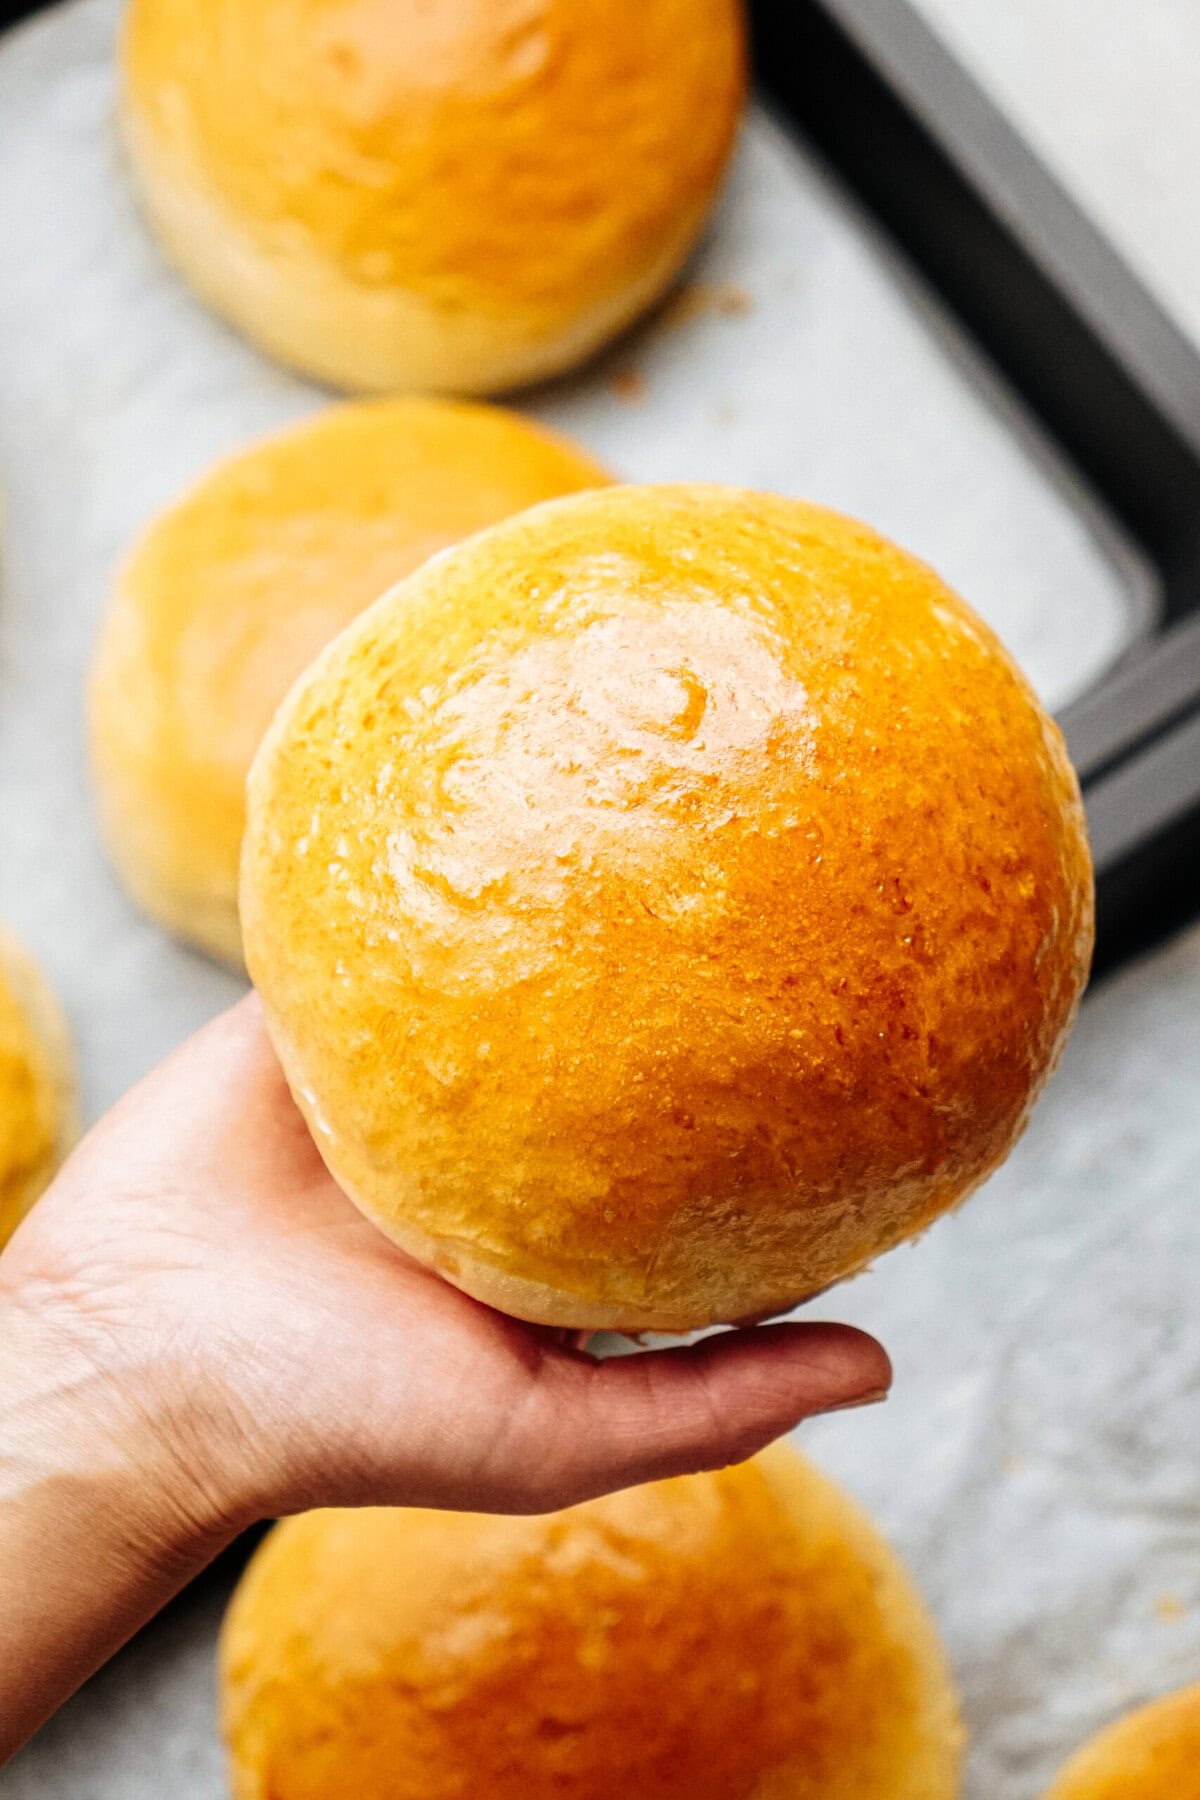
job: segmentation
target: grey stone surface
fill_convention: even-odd
[[[1063,1070],[1013,1161],[962,1215],[812,1310],[878,1330],[897,1359],[898,1392],[885,1409],[814,1425],[802,1441],[868,1503],[911,1562],[942,1625],[962,1681],[973,1740],[969,1800],[1022,1800],[1037,1793],[1067,1749],[1120,1705],[1200,1674],[1200,1209],[1200,929],[1091,999]],[[87,1108],[93,1116],[166,1049],[236,992],[236,983],[160,938],[132,914],[107,874],[90,824],[79,701],[84,667],[112,566],[135,528],[218,454],[321,403],[319,393],[269,367],[192,303],[145,240],[129,199],[111,129],[113,0],[76,0],[0,45],[0,479],[7,501],[0,614],[0,913],[26,932],[61,988],[79,1034]],[[1104,664],[1123,639],[1129,568],[1099,522],[1078,512],[1027,427],[1003,413],[967,354],[813,169],[759,116],[750,126],[728,196],[695,273],[721,301],[643,331],[587,376],[530,397],[534,411],[580,436],[632,478],[723,478],[808,494],[862,513],[930,557],[992,619],[1055,702]],[[0,1779],[2,1800],[218,1800],[223,1788],[213,1719],[211,1661],[224,1584],[187,1597],[82,1694]],[[1060,57],[1054,130],[1070,119],[1075,89],[1103,77],[1096,55],[1074,63],[1052,29],[1039,50],[1038,15],[1074,15],[1078,0],[924,0],[948,13],[1001,85],[1026,78],[999,21],[1008,18],[1040,82],[1043,57]],[[1087,99],[1086,150],[1113,195],[1126,169],[1115,104],[1104,151],[1102,103]],[[1128,0],[1094,0],[1092,21],[1129,14]],[[1142,0],[1137,17],[1166,18],[1169,0]],[[1139,109],[1148,102],[1141,76],[1121,75]],[[1136,214],[1142,189],[1130,175],[1125,200]]]

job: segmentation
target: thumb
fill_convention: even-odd
[[[528,1473],[519,1502],[521,1511],[551,1510],[622,1487],[742,1461],[810,1416],[883,1399],[891,1385],[891,1365],[884,1349],[864,1332],[842,1325],[789,1323],[721,1333],[693,1345],[597,1361],[562,1353],[546,1357],[539,1386],[539,1405],[526,1412],[525,1425],[533,1440],[521,1448],[521,1460]]]

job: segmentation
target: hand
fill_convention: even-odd
[[[123,1585],[115,1629],[127,1633],[224,1542],[254,1519],[325,1505],[390,1504],[506,1511],[549,1510],[622,1485],[742,1459],[811,1414],[883,1396],[891,1377],[886,1355],[872,1340],[846,1327],[788,1324],[722,1334],[699,1345],[594,1361],[564,1335],[504,1319],[411,1262],[358,1213],[329,1178],[287,1090],[252,997],[213,1023],[131,1093],[91,1134],[0,1257],[0,1465],[26,1471],[15,1491],[0,1481],[0,1586],[8,1579],[5,1507],[16,1508],[24,1533],[52,1523],[59,1551],[71,1541],[70,1498],[87,1496],[88,1590],[95,1610],[95,1547],[115,1542]],[[114,1647],[102,1630],[84,1660]]]

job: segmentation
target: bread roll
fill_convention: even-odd
[[[512,414],[481,406],[409,399],[336,407],[225,462],[148,528],[122,570],[100,639],[91,683],[92,757],[100,817],[113,860],[139,905],[167,929],[236,967],[242,961],[236,891],[247,770],[276,706],[313,656],[369,603],[436,551],[537,501],[608,480],[605,471],[566,441]]]
[[[57,1001],[29,955],[8,933],[0,929],[0,1248],[5,1244],[53,1176],[76,1135],[76,1119],[71,1051],[67,1026]]]
[[[1200,1685],[1177,1692],[1128,1715],[1102,1732],[1074,1757],[1048,1792],[1045,1800],[1200,1800]]]
[[[252,770],[242,900],[249,966],[291,1084],[334,1176],[395,1241],[477,1297],[522,1318],[574,1328],[677,1331],[784,1310],[921,1230],[985,1179],[1011,1148],[1063,1044],[1085,980],[1092,939],[1092,880],[1079,793],[1058,732],[995,637],[929,569],[855,521],[797,502],[728,488],[607,489],[535,509],[429,565],[373,608],[317,662],[278,715]]]
[[[223,1717],[234,1800],[615,1800],[953,1800],[962,1739],[950,1677],[932,1625],[898,1560],[848,1499],[788,1449],[779,1447],[738,1469],[659,1483],[542,1518],[501,1518],[414,1511],[321,1512],[278,1526],[250,1566],[227,1617],[220,1656]]]
[[[169,255],[201,296],[274,356],[321,380],[354,390],[489,393],[544,378],[583,360],[665,291],[698,237],[731,149],[746,80],[742,0],[234,0],[131,0],[124,42],[124,120],[133,164],[148,214]]]

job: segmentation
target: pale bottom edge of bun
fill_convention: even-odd
[[[279,258],[257,244],[221,204],[169,166],[169,158],[126,109],[122,124],[127,151],[137,173],[145,210],[169,258],[203,299],[276,360],[322,382],[355,393],[497,394],[540,382],[580,365],[628,326],[670,288],[694,246],[712,201],[709,195],[691,209],[650,264],[622,287],[551,323],[515,305],[487,312],[441,307],[410,289],[359,286],[311,253]]]
[[[30,1033],[45,1058],[55,1120],[54,1155],[34,1172],[29,1182],[16,1193],[9,1217],[0,1216],[0,1245],[10,1236],[52,1179],[80,1136],[80,1121],[72,1039],[63,1008],[32,957],[12,934],[0,925],[0,967],[29,1026]]]
[[[245,973],[237,900],[217,893],[186,893],[151,876],[115,831],[105,829],[104,838],[109,860],[129,900],[149,922],[173,940],[191,951],[200,953],[237,976]]]
[[[344,1173],[333,1170],[334,1177],[361,1210],[400,1249],[482,1304],[528,1323],[584,1332],[606,1332],[634,1337],[645,1334],[684,1335],[719,1326],[746,1327],[782,1317],[831,1290],[866,1273],[880,1256],[923,1235],[935,1220],[959,1209],[987,1176],[982,1174],[947,1207],[915,1227],[899,1229],[872,1246],[857,1264],[841,1269],[830,1278],[800,1279],[789,1290],[770,1296],[742,1296],[731,1302],[727,1287],[721,1295],[698,1295],[695,1305],[687,1309],[677,1301],[610,1301],[515,1274],[480,1255],[472,1245],[457,1238],[439,1237],[388,1213],[357,1193]],[[286,1070],[300,1066],[280,1050],[283,1035],[273,1023],[272,1036]],[[300,1103],[313,1129],[311,1110]],[[323,1134],[313,1130],[319,1146]]]
[[[236,974],[245,974],[236,879],[226,880],[219,847],[170,795],[170,770],[159,760],[151,769],[128,754],[127,719],[116,712],[117,688],[107,673],[102,685],[92,671],[89,758],[92,794],[100,835],[110,865],[129,899],[146,918],[176,941],[201,952]]]
[[[255,952],[256,930],[249,933],[249,973],[262,998],[265,1024],[290,1089],[332,1178],[360,1211],[398,1249],[475,1300],[507,1316],[536,1325],[581,1332],[606,1332],[634,1337],[646,1334],[683,1335],[717,1325],[746,1325],[787,1312],[814,1296],[815,1286],[762,1300],[757,1295],[745,1307],[729,1307],[700,1295],[690,1310],[661,1300],[613,1301],[514,1273],[480,1254],[475,1245],[461,1238],[434,1234],[382,1207],[364,1193],[335,1150],[334,1135],[321,1117],[300,1051],[258,982],[262,972]],[[271,735],[279,727],[279,713],[258,755],[269,754]],[[260,759],[251,774],[251,786],[263,764]]]
[[[110,840],[108,847],[111,861],[130,899],[147,920],[178,944],[205,957],[234,975],[245,976],[241,931],[236,901],[216,893],[187,895],[147,879],[141,870],[135,870],[127,857],[115,851]]]
[[[678,1336],[720,1325],[746,1326],[782,1315],[815,1296],[811,1290],[796,1292],[732,1316],[721,1308],[686,1310],[659,1302],[629,1303],[603,1300],[512,1273],[483,1258],[458,1239],[441,1238],[424,1232],[409,1222],[382,1217],[378,1209],[348,1192],[358,1206],[399,1249],[474,1299],[506,1315],[531,1324],[583,1332],[605,1332],[633,1337],[648,1334]]]

